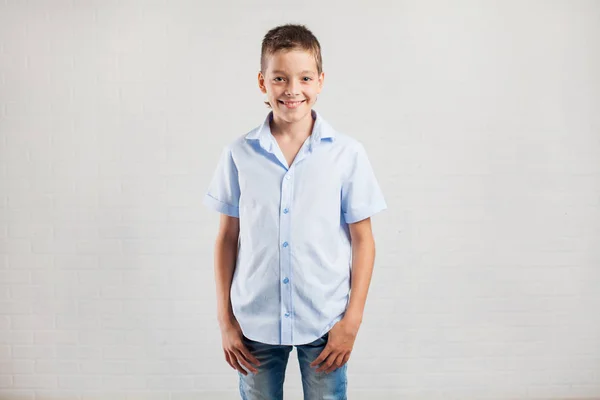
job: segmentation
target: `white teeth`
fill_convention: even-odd
[[[303,101],[290,102],[288,101],[282,101],[284,105],[291,107],[294,107],[302,103]]]

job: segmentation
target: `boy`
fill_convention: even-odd
[[[258,83],[272,110],[261,124],[225,147],[204,200],[206,205],[222,214],[215,247],[215,272],[218,300],[218,316],[225,359],[238,373],[241,399],[282,399],[286,365],[291,349],[297,348],[305,399],[346,399],[347,379],[346,375],[347,363],[361,322],[375,256],[375,246],[369,217],[387,207],[362,144],[348,136],[336,131],[312,108],[322,88],[324,78],[319,42],[305,26],[288,24],[271,29],[263,38]]]

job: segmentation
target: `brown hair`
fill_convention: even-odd
[[[320,43],[311,31],[303,25],[291,24],[285,24],[274,28],[268,31],[264,37],[262,42],[261,55],[261,73],[265,73],[269,56],[281,50],[287,50],[300,49],[308,51],[312,53],[316,61],[317,71],[319,75],[322,73],[322,60]],[[265,100],[265,104],[270,108],[272,107],[269,102]]]

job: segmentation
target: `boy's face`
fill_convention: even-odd
[[[281,50],[269,56],[265,73],[259,72],[258,81],[260,90],[267,95],[274,114],[286,121],[293,122],[304,118],[310,111],[317,98],[317,94],[321,91],[324,78],[324,71],[319,75],[317,70],[316,61],[312,53],[308,51],[295,49],[296,50]],[[300,103],[289,103],[295,101]]]

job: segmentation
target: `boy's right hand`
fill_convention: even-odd
[[[244,370],[241,365],[245,366],[249,370],[254,373],[259,372],[250,363],[259,366],[260,364],[259,360],[253,356],[243,342],[243,333],[236,319],[232,316],[228,322],[221,325],[222,344],[226,360],[230,366],[245,375],[247,375],[247,371]]]

